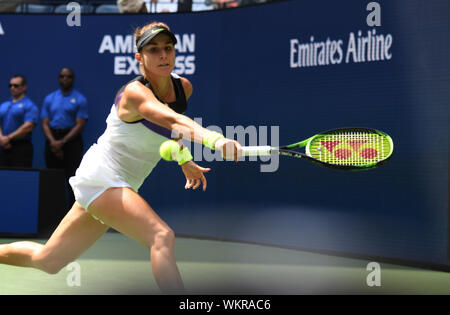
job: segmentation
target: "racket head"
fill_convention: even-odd
[[[339,169],[354,170],[362,170],[377,167],[387,162],[391,157],[393,153],[394,145],[391,137],[382,131],[368,128],[341,128],[324,132],[316,135],[310,138],[306,146],[306,155],[325,166]]]

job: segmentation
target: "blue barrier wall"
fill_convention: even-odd
[[[0,189],[2,192],[0,195],[0,203],[2,206],[0,212],[0,233],[33,234],[37,234],[38,230],[38,217],[39,185],[39,172],[35,171],[11,170],[0,170]],[[27,198],[22,198],[25,193]]]
[[[28,95],[40,106],[46,94],[57,89],[57,72],[65,64],[75,69],[76,87],[88,98],[90,117],[84,135],[86,149],[102,134],[115,92],[123,84],[135,76],[131,35],[133,27],[155,20],[167,22],[179,37],[176,71],[190,79],[194,86],[187,116],[201,118],[203,126],[218,126],[225,132],[227,126],[255,126],[262,136],[267,126],[268,142],[273,144],[278,127],[280,144],[295,142],[322,131],[343,126],[362,126],[380,129],[391,135],[395,143],[395,152],[391,161],[381,168],[365,172],[349,173],[324,169],[298,160],[280,159],[277,172],[261,172],[260,167],[270,162],[198,162],[211,168],[207,191],[184,191],[184,177],[176,165],[161,162],[139,191],[177,233],[251,241],[309,249],[330,251],[448,266],[448,165],[450,77],[449,53],[450,3],[446,1],[425,2],[416,0],[379,1],[381,9],[381,26],[367,26],[366,2],[321,0],[312,2],[291,1],[225,11],[184,14],[108,16],[82,15],[80,27],[67,27],[66,16],[0,15],[3,33],[0,37],[1,101],[8,98],[7,82],[12,74],[23,73],[29,78]],[[36,145],[34,167],[43,167],[43,136],[39,126],[32,137]]]

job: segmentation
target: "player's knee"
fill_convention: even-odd
[[[34,254],[33,259],[34,263],[37,268],[49,274],[56,274],[67,264],[56,259],[52,258],[47,255],[39,253],[35,255]]]
[[[164,248],[172,248],[174,247],[175,237],[175,233],[169,228],[163,228],[156,232],[155,234],[153,242],[153,246],[157,248],[157,249]]]

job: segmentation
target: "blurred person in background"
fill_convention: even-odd
[[[187,12],[191,12],[192,10],[192,8],[193,0],[178,0],[178,12],[182,13]]]
[[[7,167],[22,167],[31,168],[33,157],[33,145],[31,139],[32,131],[38,122],[39,116],[39,110],[32,100],[26,96],[27,85],[26,78],[22,75],[15,75],[10,79],[9,86],[11,98],[0,105],[0,166]]]
[[[211,2],[214,8],[217,9],[221,9],[237,7],[239,6],[239,4],[237,0],[211,0]]]
[[[83,144],[82,133],[88,118],[88,106],[86,98],[78,91],[73,88],[75,78],[74,71],[69,68],[65,67],[60,70],[58,77],[60,88],[46,96],[41,111],[42,128],[46,138],[45,149],[45,159],[47,168],[52,169],[63,169],[67,180],[74,175],[81,161],[83,153]],[[71,205],[74,201],[74,194],[69,186],[69,201]]]
[[[117,5],[120,13],[148,13],[147,7],[145,2],[142,0],[117,0]]]
[[[146,4],[148,12],[155,13],[170,13],[170,12],[174,13],[178,11],[178,0],[144,0]]]
[[[0,12],[3,13],[14,13],[19,6],[21,2],[18,0],[0,0]]]
[[[16,11],[22,4],[22,7],[26,5],[27,4],[38,4],[41,2],[38,0],[0,0],[0,12],[3,13],[16,13]]]

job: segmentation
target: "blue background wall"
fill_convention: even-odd
[[[3,168],[0,172],[0,190],[3,192],[0,196],[0,203],[2,207],[0,211],[0,233],[35,234],[38,232],[38,217],[39,185],[39,171],[33,171],[5,170]],[[26,199],[21,194],[26,188]]]
[[[395,143],[395,153],[391,161],[381,168],[365,172],[349,173],[325,169],[292,159],[281,159],[278,171],[270,173],[260,172],[260,162],[198,162],[211,168],[206,192],[184,190],[184,178],[177,165],[161,162],[139,191],[177,233],[248,241],[403,260],[438,265],[450,265],[447,254],[448,234],[448,167],[450,76],[450,42],[448,34],[450,27],[450,3],[446,1],[427,2],[415,0],[378,1],[381,6],[381,27],[369,27],[366,22],[367,12],[365,2],[320,0],[315,2],[291,1],[225,11],[184,14],[109,16],[82,15],[80,27],[67,27],[65,16],[0,15],[4,35],[0,35],[0,100],[9,98],[7,83],[12,74],[23,73],[29,78],[28,95],[40,106],[46,94],[57,89],[57,70],[66,65],[75,69],[77,89],[86,95],[89,103],[90,118],[84,133],[86,149],[102,134],[116,90],[135,75],[114,75],[114,58],[133,57],[131,52],[98,53],[106,35],[124,38],[133,31],[133,27],[155,20],[165,21],[179,37],[195,35],[195,51],[179,51],[178,56],[194,56],[195,73],[187,75],[176,69],[192,81],[195,89],[186,115],[202,118],[203,126],[215,125],[225,130],[226,126],[279,126],[279,144],[298,141],[321,131],[344,126],[361,126],[379,129],[391,135]],[[312,35],[315,41],[343,40],[344,61],[339,64],[301,68],[290,68],[291,38],[308,44]],[[377,34],[392,35],[391,60],[361,63],[344,62],[350,35],[375,30]],[[36,147],[34,167],[44,168],[43,151],[44,138],[39,125],[32,136]]]

